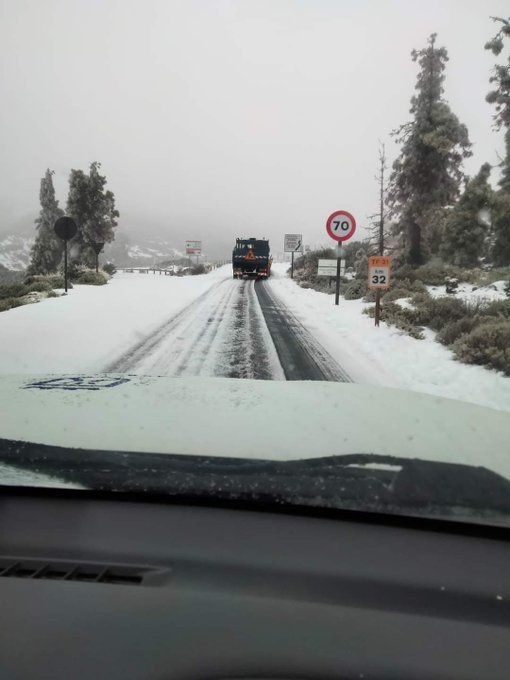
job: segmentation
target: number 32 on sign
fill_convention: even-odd
[[[378,289],[388,289],[390,284],[390,257],[384,256],[374,256],[369,258],[368,267],[368,285],[369,289],[377,290]]]

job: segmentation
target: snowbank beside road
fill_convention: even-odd
[[[0,314],[0,373],[34,373],[100,371],[130,347],[157,328],[165,321],[219,282],[231,276],[230,269],[227,265],[205,275],[182,277],[171,277],[158,274],[117,273],[106,286],[75,285],[67,296],[47,299],[37,303],[16,308]]]
[[[374,328],[374,321],[362,312],[369,305],[359,300],[348,301],[341,298],[339,306],[334,307],[334,297],[311,289],[303,289],[285,275],[289,264],[274,264],[271,285],[275,292],[290,309],[357,383],[396,387],[456,399],[510,412],[510,378],[478,366],[470,366],[454,360],[452,352],[434,340],[435,332],[425,329],[423,340],[416,340],[381,322],[380,328]]]

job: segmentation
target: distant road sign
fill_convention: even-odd
[[[94,243],[90,243],[90,245],[96,254],[97,255],[99,255],[105,244],[102,242],[92,242]]]
[[[389,288],[390,282],[390,257],[386,256],[375,256],[369,258],[368,265],[368,287],[373,290]]]
[[[317,276],[326,276],[335,277],[337,272],[337,259],[318,259],[318,267]]]
[[[186,254],[190,255],[191,254],[201,254],[202,248],[202,242],[200,241],[190,240],[191,241],[186,241],[186,247],[185,245]]]
[[[285,234],[284,243],[284,252],[303,252],[303,243],[302,234]]]
[[[336,241],[341,242],[349,240],[354,234],[356,230],[356,221],[352,214],[342,209],[331,214],[327,220],[326,225],[326,230],[329,236]]]
[[[57,236],[63,240],[67,241],[71,239],[75,236],[77,232],[77,228],[76,224],[73,219],[69,217],[64,216],[57,219],[54,225],[54,230]]]

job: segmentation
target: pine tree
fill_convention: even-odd
[[[465,190],[460,199],[448,215],[445,221],[441,254],[444,259],[457,265],[467,267],[473,267],[479,265],[479,259],[485,255],[485,245],[487,238],[487,224],[483,213],[492,211],[493,197],[493,191],[489,183],[491,168],[490,164],[484,163],[480,169],[479,173],[467,183]]]
[[[413,119],[399,128],[394,134],[397,140],[402,146],[400,154],[393,165],[388,196],[388,204],[397,223],[396,233],[401,236],[405,257],[411,264],[421,264],[431,252],[438,251],[440,231],[439,225],[444,208],[453,204],[458,197],[464,176],[461,168],[463,160],[471,154],[467,129],[453,113],[443,96],[444,73],[448,56],[446,48],[435,46],[436,34],[431,34],[426,48],[412,52],[412,58],[420,67],[416,85],[417,94],[412,97],[410,112]]]
[[[63,211],[59,208],[53,183],[53,171],[47,169],[45,174],[40,183],[40,199],[41,209],[38,217],[35,222],[37,231],[36,238],[31,251],[31,262],[27,270],[27,274],[43,274],[52,273],[56,271],[61,259],[63,251],[63,243],[56,235],[54,231],[54,222],[63,215]]]
[[[85,264],[92,266],[95,260],[95,254],[89,244],[96,242],[101,242],[105,243],[113,241],[115,237],[114,229],[117,225],[117,218],[119,214],[115,207],[115,200],[113,192],[104,189],[107,181],[105,176],[99,173],[100,163],[94,161],[90,166],[90,171],[88,175],[80,170],[72,170],[70,175],[67,208],[67,214],[75,220],[79,231],[71,243],[71,259],[76,264]]]
[[[501,177],[499,183],[500,190],[496,194],[494,202],[492,223],[493,233],[493,246],[492,259],[495,265],[510,265],[510,53],[504,63],[495,65],[490,81],[493,88],[487,95],[486,100],[495,105],[494,121],[496,129],[505,128],[505,156],[501,164]],[[500,56],[505,46],[504,39],[510,37],[510,20],[493,16],[493,20],[501,26],[497,34],[485,44],[485,49],[490,50],[496,56]]]

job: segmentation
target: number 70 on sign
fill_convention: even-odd
[[[386,256],[375,256],[369,258],[368,267],[368,288],[373,290],[389,288],[390,282],[390,258]]]

